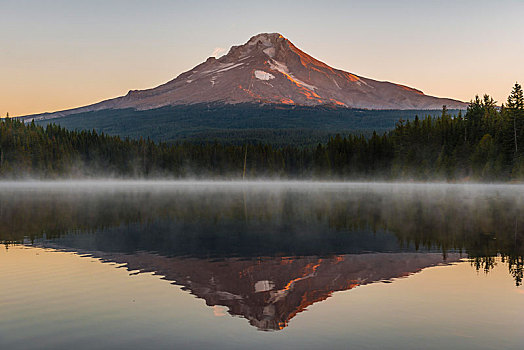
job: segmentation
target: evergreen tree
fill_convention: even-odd
[[[521,121],[524,108],[524,98],[522,88],[520,84],[516,83],[515,84],[509,97],[508,96],[507,109],[513,124],[514,142],[515,152],[515,156],[519,155],[518,154],[518,133],[519,135]]]

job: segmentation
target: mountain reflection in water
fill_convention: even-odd
[[[106,262],[125,264],[129,271],[152,272],[183,287],[194,295],[205,300],[208,306],[226,306],[230,314],[243,317],[260,330],[280,330],[287,326],[289,320],[312,304],[326,299],[336,292],[379,281],[388,281],[395,278],[408,276],[425,268],[442,264],[444,261],[441,253],[380,253],[341,255],[321,258],[317,257],[268,257],[255,260],[243,260],[235,258],[229,258],[221,260],[169,257],[143,252],[132,254],[92,254]],[[451,254],[446,261],[451,262],[459,261],[459,254]]]
[[[33,244],[92,255],[104,261],[125,264],[130,271],[153,272],[188,290],[211,306],[226,306],[231,314],[244,317],[260,330],[279,330],[286,326],[289,320],[312,304],[328,298],[333,292],[347,290],[360,285],[407,276],[427,267],[459,261],[460,257],[469,257],[476,268],[489,271],[498,255],[504,259],[517,284],[522,282],[524,224],[522,203],[524,190],[521,186],[448,186],[345,184],[301,185],[297,184],[277,185],[239,183],[231,184],[140,186],[64,186],[57,188],[24,187],[3,189],[0,195],[0,240],[6,244]]]

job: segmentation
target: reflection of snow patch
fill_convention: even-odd
[[[217,291],[216,293],[219,298],[219,300],[242,300],[242,297],[238,295],[223,291]]]
[[[190,83],[194,80],[186,80],[186,83]]]
[[[261,281],[257,281],[254,286],[255,290],[256,293],[260,292],[264,292],[269,291],[273,289],[275,285],[274,284],[272,281],[264,280],[259,280]]]
[[[311,90],[313,90],[317,89],[317,87],[312,85],[310,85],[294,77],[292,73],[290,73],[288,67],[284,64],[274,60],[269,60],[268,62],[271,68],[280,72],[289,78],[296,83]]]
[[[313,272],[303,277],[300,277],[293,280],[288,283],[287,286],[282,289],[275,291],[271,291],[270,293],[271,297],[269,301],[271,303],[275,303],[285,298],[294,287],[294,285],[298,282],[312,277],[316,275],[316,270],[313,271]]]
[[[263,71],[257,70],[254,73],[256,78],[262,80],[268,80],[276,78],[271,74]]]
[[[214,86],[216,82],[215,79],[216,81],[216,76],[213,76],[210,81],[213,87]]]
[[[268,317],[274,316],[276,312],[275,309],[275,305],[268,305],[264,307],[263,311],[263,315],[266,316],[270,316]]]

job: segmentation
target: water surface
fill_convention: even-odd
[[[443,348],[523,348],[524,339],[520,332],[524,323],[524,291],[522,281],[524,242],[524,185],[461,185],[227,182],[108,182],[0,182],[0,279],[0,347],[12,349],[135,348],[211,347],[216,348]]]

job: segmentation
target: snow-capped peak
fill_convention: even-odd
[[[128,95],[101,102],[97,104],[57,113],[61,116],[77,113],[109,108],[114,109],[122,108],[151,109],[165,106],[214,102],[227,103],[247,103],[256,102],[303,105],[312,106],[326,104],[357,108],[382,109],[441,109],[443,104],[450,108],[465,108],[468,104],[458,101],[427,96],[417,90],[403,85],[363,78],[351,73],[333,68],[305,53],[279,33],[262,33],[252,37],[243,45],[233,46],[227,54],[218,58],[212,57],[174,79],[153,89],[131,91]],[[54,114],[48,114],[43,118],[52,118]]]
[[[278,39],[285,39],[281,34],[277,33],[262,33],[252,37],[247,43],[247,45],[255,45],[260,42],[261,43],[267,47],[275,46],[274,45]]]

